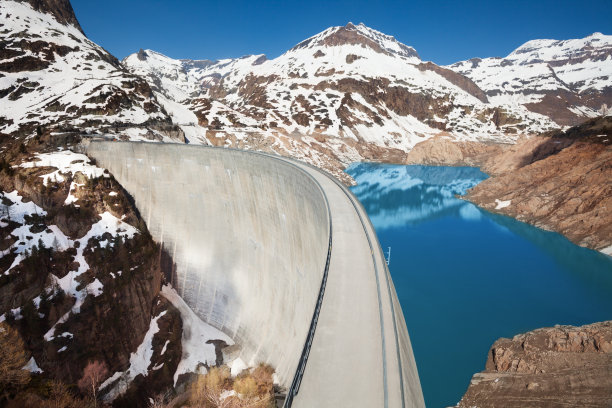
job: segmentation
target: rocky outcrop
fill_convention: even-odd
[[[423,71],[430,70],[442,76],[457,86],[475,97],[484,103],[488,102],[485,92],[480,89],[477,84],[467,77],[459,73],[446,68],[441,67],[431,62],[428,62],[418,65],[418,68]]]
[[[450,166],[480,166],[487,162],[490,158],[497,155],[512,145],[504,144],[473,142],[456,142],[443,133],[418,144],[405,156],[405,164],[441,165]]]
[[[162,296],[157,296],[153,303],[152,316],[161,316],[157,321],[158,331],[154,336],[151,343],[152,353],[151,357],[150,368],[146,376],[142,375],[137,376],[125,392],[113,402],[113,407],[120,408],[149,408],[151,399],[173,388],[173,377],[181,358],[182,349],[181,344],[181,337],[183,329],[180,313],[169,301]]]
[[[503,407],[512,408],[573,406],[578,407],[612,407],[612,320],[578,327],[572,326],[561,326],[539,329],[518,335],[511,339],[501,338],[494,343],[489,352],[485,370],[474,375],[467,391],[459,403],[459,408],[476,407]]]
[[[398,54],[405,58],[414,58],[421,59],[414,48],[407,46],[396,41],[394,37],[386,35],[377,31],[368,28],[362,23],[355,25],[349,21],[345,26],[337,27],[332,27],[320,34],[303,41],[291,49],[294,50],[324,46],[329,47],[347,45],[357,45],[365,48],[369,48],[377,53],[391,55],[394,53]]]
[[[542,228],[560,232],[578,244],[612,254],[612,184],[612,116],[588,121],[584,124],[566,131],[524,139],[501,153],[485,161],[482,169],[495,176],[481,183],[469,191],[466,198],[486,209],[508,215]]]

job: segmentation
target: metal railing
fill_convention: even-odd
[[[337,185],[347,197],[353,206],[359,218],[367,238],[371,253],[376,276],[380,319],[381,323],[381,334],[383,361],[384,402],[385,408],[388,408],[388,392],[387,375],[386,352],[386,342],[384,332],[384,325],[378,268],[374,253],[374,248],[371,241],[370,235],[367,230],[365,222],[361,214],[367,213],[361,203],[355,197],[350,190],[338,180],[326,171],[311,164],[299,161],[300,163],[317,171],[324,175]],[[395,309],[392,296],[390,278],[390,273],[386,262],[384,262],[385,278],[390,303],[396,348],[396,354],[398,363],[401,394],[401,407],[405,408],[405,398],[403,372],[396,318]],[[376,231],[373,226],[369,217],[367,217],[368,223],[372,231]],[[380,254],[384,253],[378,242],[378,249]],[[288,161],[297,159],[288,158],[284,158]]]

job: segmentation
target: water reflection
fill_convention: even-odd
[[[352,190],[364,206],[377,230],[403,226],[432,220],[440,217],[456,215],[465,220],[477,220],[481,218],[481,210],[472,204],[456,199],[454,195],[463,195],[470,188],[487,178],[487,175],[474,167],[399,166],[359,163],[350,166],[347,171],[358,183]]]
[[[486,178],[485,174],[475,168],[458,167],[402,166],[375,164],[356,164],[346,170],[359,184],[351,189],[364,205],[374,225],[381,245],[394,247],[390,269],[409,330],[427,407],[441,407],[455,405],[464,393],[473,373],[483,370],[488,348],[498,337],[507,337],[536,328],[564,324],[578,325],[612,319],[612,259],[602,254],[573,244],[560,234],[542,230],[508,217],[488,212],[455,197]]]

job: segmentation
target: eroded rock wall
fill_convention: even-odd
[[[608,321],[579,327],[569,326],[561,326],[539,329],[516,336],[512,339],[499,339],[492,345],[484,372],[475,374],[466,393],[457,407],[545,407],[572,406],[607,407],[612,406],[612,322]]]

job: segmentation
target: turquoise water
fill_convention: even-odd
[[[373,223],[383,250],[391,247],[390,270],[407,323],[427,406],[431,408],[454,406],[466,390],[472,375],[484,369],[489,348],[498,337],[507,337],[536,328],[560,324],[579,325],[612,319],[612,259],[600,253],[576,246],[559,234],[542,230],[507,217],[490,213],[454,197],[488,177],[478,169],[465,167],[404,166],[362,163],[350,166],[347,171],[359,184],[351,189],[363,204]]]

